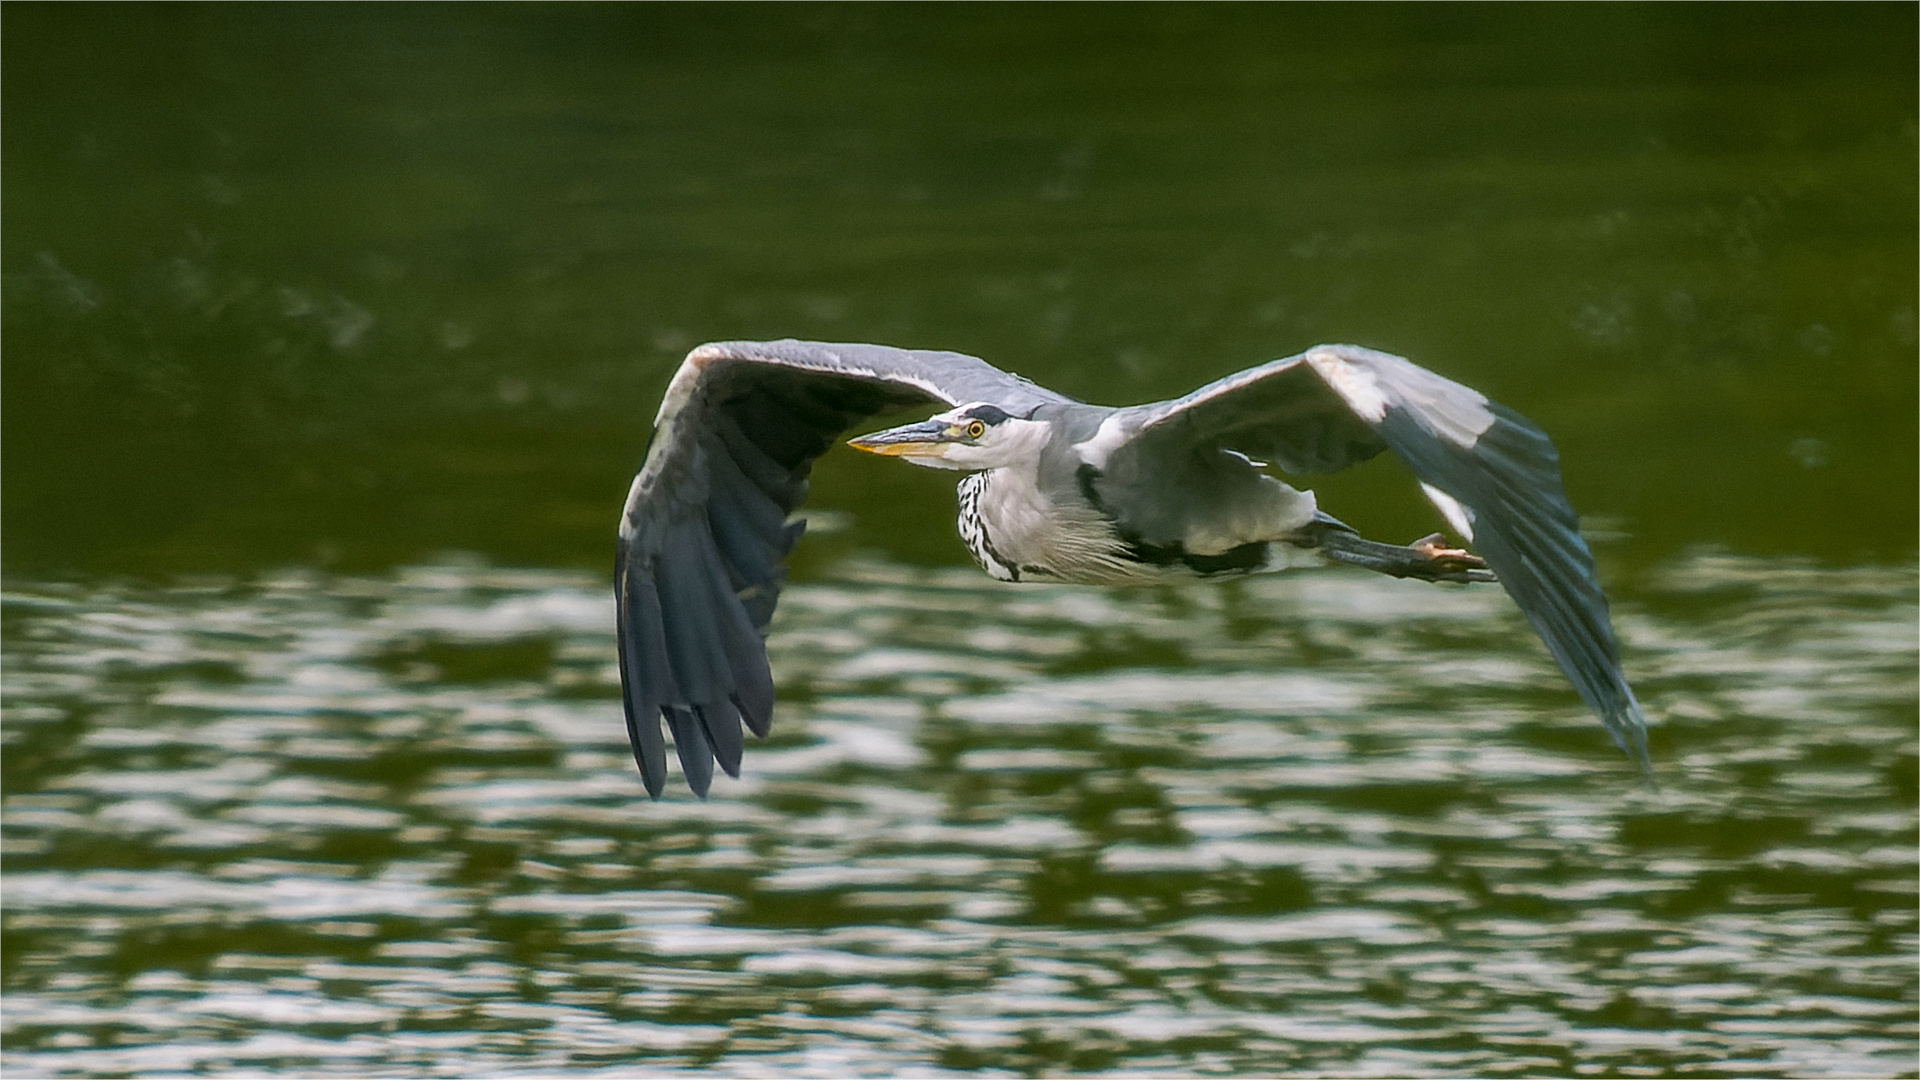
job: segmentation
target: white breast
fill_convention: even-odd
[[[1005,468],[968,474],[959,485],[959,529],[964,542],[980,566],[996,579],[1011,581],[1038,578],[1090,584],[1110,584],[1156,580],[1163,576],[1158,569],[1128,558],[1112,524],[1096,510],[1075,500],[1064,504],[1052,502],[1039,489],[1033,473]]]
[[[1006,581],[1020,580],[1017,568],[1005,560],[988,536],[981,509],[982,493],[986,472],[966,474],[958,486],[959,508],[958,529],[964,544],[980,566],[994,579]]]

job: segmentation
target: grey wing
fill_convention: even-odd
[[[804,500],[811,463],[849,427],[895,407],[993,401],[1012,413],[1062,398],[969,356],[874,346],[781,341],[717,343],[696,347],[681,366],[664,397],[644,464],[633,482],[621,519],[615,574],[619,658],[628,731],[646,789],[656,799],[665,785],[666,751],[660,722],[670,727],[685,777],[695,793],[705,796],[716,760],[728,774],[737,776],[744,742],[741,724],[763,737],[769,728],[774,692],[763,641],[784,579],[784,561],[803,529],[786,518]]]
[[[1116,459],[1159,457],[1175,447],[1211,444],[1272,462],[1287,472],[1304,474],[1341,469],[1390,448],[1415,474],[1429,498],[1475,547],[1536,631],[1581,697],[1600,718],[1618,746],[1649,770],[1644,717],[1623,672],[1604,594],[1560,477],[1557,452],[1546,434],[1526,418],[1472,390],[1390,354],[1348,345],[1328,345],[1228,377],[1177,400],[1121,411],[1108,452]]]

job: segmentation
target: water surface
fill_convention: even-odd
[[[5,605],[6,1068],[25,1074],[473,1075],[694,1072],[726,1075],[1101,1074],[1911,1076],[1915,1058],[1915,573],[1904,569],[1832,569],[1707,553],[1668,565],[1618,616],[1630,667],[1652,715],[1662,791],[1644,791],[1500,593],[1317,571],[1181,591],[996,586],[978,575],[855,559],[787,596],[771,644],[782,693],[775,733],[703,804],[680,788],[647,802],[624,744],[605,583],[595,577],[452,562],[364,578],[304,572],[148,586],[14,581]]]

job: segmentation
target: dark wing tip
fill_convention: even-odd
[[[1644,716],[1625,677],[1607,605],[1590,549],[1579,532],[1578,519],[1564,489],[1555,448],[1546,433],[1524,416],[1401,358],[1338,346],[1319,349],[1316,367],[1422,482],[1459,504],[1470,518],[1473,544],[1539,636],[1570,683],[1649,782],[1653,779]]]
[[[672,732],[678,757],[681,763],[683,777],[695,795],[703,799],[707,797],[713,776],[714,754],[702,724],[693,710],[669,707],[664,710],[668,726]]]
[[[740,717],[730,700],[724,699],[698,707],[695,711],[712,752],[713,759],[728,776],[739,779],[744,746],[743,730]]]
[[[746,730],[765,737],[776,697],[763,641],[784,579],[785,561],[802,530],[787,518],[803,501],[811,462],[857,421],[891,407],[951,400],[941,380],[950,377],[959,389],[1018,387],[1014,379],[974,358],[903,352],[883,347],[785,341],[718,343],[695,348],[670,384],[645,462],[628,495],[616,568],[622,680],[629,734],[647,791],[656,798],[664,788],[667,757],[663,721],[690,789],[704,798],[716,769],[739,776]]]
[[[1651,791],[1659,789],[1650,754],[1647,723],[1642,708],[1622,677],[1620,684],[1625,696],[1624,704],[1616,713],[1602,718],[1613,740],[1638,768],[1643,785]]]
[[[1535,628],[1580,696],[1603,722],[1614,742],[1638,765],[1645,779],[1652,780],[1645,716],[1625,676],[1607,602],[1590,548],[1582,535],[1559,472],[1557,451],[1544,431],[1523,416],[1497,403],[1488,403],[1494,422],[1473,444],[1467,456],[1483,470],[1480,489],[1463,502],[1475,515],[1476,535],[1485,534],[1481,544],[1511,596]]]
[[[624,714],[632,752],[650,799],[659,799],[665,787],[666,751],[661,729],[659,695],[668,691],[671,678],[658,646],[659,600],[652,581],[647,575],[631,576],[627,547],[623,541],[616,567],[615,581],[617,645]]]

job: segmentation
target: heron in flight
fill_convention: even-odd
[[[1425,581],[1499,581],[1620,748],[1648,770],[1644,717],[1623,674],[1606,604],[1547,435],[1521,415],[1398,356],[1350,345],[1324,345],[1225,377],[1174,400],[1119,408],[1084,404],[964,354],[787,340],[704,344],[690,352],[668,387],[620,522],[615,581],[619,651],[628,732],[646,790],[657,799],[667,781],[666,722],[689,788],[704,798],[715,766],[738,777],[746,729],[765,737],[776,698],[764,642],[784,577],[784,561],[804,528],[788,517],[803,503],[812,462],[851,428],[884,411],[915,406],[939,409],[930,419],[853,439],[850,446],[960,473],[958,531],[972,555],[993,578],[1116,585],[1226,576],[1286,567],[1298,553]],[[1476,556],[1433,535],[1402,547],[1366,540],[1284,480],[1342,469],[1391,449]]]

